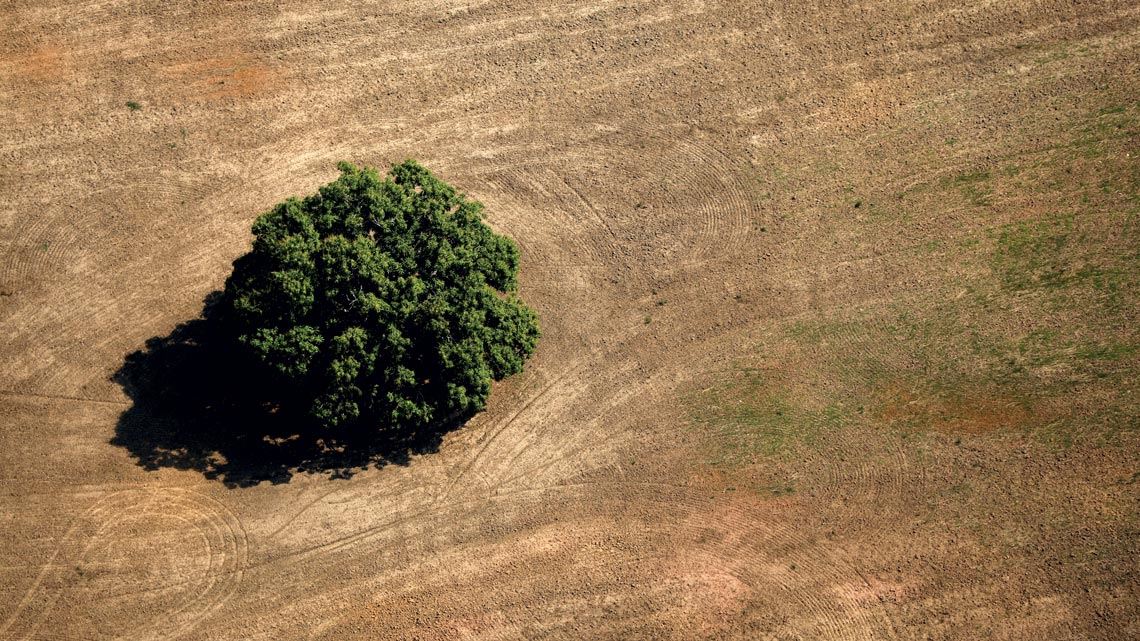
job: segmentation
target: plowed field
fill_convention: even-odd
[[[0,7],[0,639],[1126,639],[1140,636],[1140,6],[1133,2],[828,2],[606,1],[156,2],[28,0]],[[488,409],[427,453],[336,472],[286,469],[271,478],[176,451],[139,451],[121,433],[151,428],[114,377],[127,355],[196,316],[249,244],[253,217],[288,196],[306,194],[335,177],[339,159],[383,167],[410,156],[485,204],[489,223],[521,246],[520,295],[541,314],[544,338],[525,372],[496,386]]]

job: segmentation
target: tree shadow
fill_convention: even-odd
[[[376,430],[368,437],[335,436],[315,428],[260,376],[221,336],[216,312],[222,294],[216,291],[206,297],[201,317],[178,325],[168,336],[150,338],[143,349],[128,355],[113,377],[134,403],[120,415],[111,443],[124,448],[148,471],[168,467],[183,470],[195,470],[230,487],[247,487],[266,481],[276,484],[288,482],[296,472],[321,473],[333,478],[349,478],[364,469],[392,464],[407,465],[412,455],[437,452],[444,434],[462,425],[470,416],[457,416],[426,431],[411,435],[391,426]]]

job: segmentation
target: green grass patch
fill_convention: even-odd
[[[897,193],[899,202],[846,185],[831,204],[836,211],[858,207],[861,221],[893,233],[912,213],[930,222],[949,217],[965,226],[915,238],[906,256],[921,285],[888,296],[798,316],[763,347],[772,370],[733,370],[714,386],[688,398],[691,421],[712,444],[711,461],[729,466],[806,448],[825,448],[832,430],[880,430],[899,439],[939,430],[964,438],[986,431],[1020,432],[1057,446],[1111,443],[1117,435],[1140,427],[1140,328],[1136,321],[1140,290],[1140,163],[1126,141],[1136,138],[1138,106],[1129,101],[1082,113],[1045,147],[1013,148],[1007,157],[959,173],[918,182]],[[932,253],[957,263],[942,282]],[[889,220],[877,219],[876,203],[890,202]],[[965,203],[986,209],[971,213]],[[776,477],[757,489],[782,482]]]
[[[991,179],[991,173],[985,170],[961,174],[953,178],[952,183],[969,203],[975,206],[985,206],[990,204],[990,198],[993,192],[992,187],[988,184]]]
[[[1103,398],[1104,391],[1126,388],[1140,376],[1140,337],[1131,331],[1088,326],[1074,327],[1063,316],[1044,310],[1025,332],[1018,324],[1025,322],[1022,310],[1007,304],[1012,294],[1002,289],[985,293],[1003,304],[986,306],[986,297],[964,296],[923,305],[907,302],[870,312],[857,319],[802,320],[785,327],[786,340],[793,344],[793,361],[810,363],[819,387],[828,389],[834,407],[860,407],[860,421],[905,437],[931,431],[977,433],[999,430],[1041,431],[1045,441],[1063,445],[1077,438],[1099,437],[1127,429],[1140,415],[1129,394],[1120,394],[1115,402],[1101,402],[1107,413],[1090,423],[1088,407],[1075,402],[1081,398]],[[841,412],[830,423],[850,422],[851,416]]]
[[[992,260],[992,266],[1006,290],[1017,291],[1041,287],[1062,287],[1074,277],[1064,253],[1073,232],[1073,216],[1061,216],[1044,220],[1012,224],[997,230],[996,247]]]
[[[842,428],[849,421],[849,413],[837,405],[829,405],[819,410],[811,409],[795,401],[770,373],[759,369],[742,367],[735,370],[725,379],[706,389],[692,394],[686,400],[690,423],[699,433],[708,447],[709,463],[719,467],[734,467],[754,462],[765,457],[780,456],[802,446],[811,446],[828,431]]]
[[[1106,143],[1121,140],[1133,140],[1138,134],[1137,127],[1138,123],[1136,110],[1124,105],[1114,105],[1099,110],[1087,121],[1076,129],[1076,134],[1072,145],[1083,158],[1097,158],[1106,156],[1111,149]]]
[[[1116,216],[1082,221],[1069,213],[1005,226],[993,231],[994,246],[989,265],[1005,291],[1013,293],[1042,290],[1052,294],[1051,303],[1060,310],[1084,308],[1117,317],[1128,315],[1136,303],[1136,296],[1140,288],[1140,241],[1131,214],[1122,221]]]
[[[774,497],[780,497],[793,495],[796,491],[796,488],[792,485],[773,485],[766,488],[768,494]]]

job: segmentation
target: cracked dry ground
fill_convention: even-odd
[[[1140,282],[1140,7],[1130,2],[494,2],[35,2],[0,8],[0,479],[0,639],[558,639],[587,638],[864,639],[1126,639],[1140,636],[1137,286]],[[248,244],[250,220],[270,205],[331,180],[340,159],[383,166],[412,155],[486,205],[490,224],[521,245],[521,295],[542,314],[545,337],[526,372],[496,387],[488,410],[446,438],[438,452],[341,478],[299,472],[286,482],[241,486],[168,465],[149,471],[110,440],[130,400],[110,378],[128,353],[194,316]]]

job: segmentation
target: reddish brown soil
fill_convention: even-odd
[[[967,396],[922,396],[909,381],[928,369],[926,357],[901,344],[841,329],[794,350],[788,329],[838,316],[905,310],[923,318],[937,301],[972,300],[961,283],[990,278],[990,262],[967,260],[965,247],[997,227],[1080,207],[1104,253],[1135,246],[1135,227],[1099,223],[1135,208],[1135,185],[1106,179],[1138,175],[1135,129],[1104,131],[1118,114],[1134,114],[1140,87],[1140,10],[1134,2],[545,2],[34,2],[7,3],[0,16],[0,639],[660,639],[1123,639],[1140,637],[1139,456],[1135,427],[1135,379],[1083,376],[1078,397],[1035,399],[1030,413],[1005,391],[974,381]],[[129,352],[196,315],[248,244],[251,219],[274,203],[333,179],[338,159],[382,166],[412,156],[486,204],[490,224],[520,243],[522,296],[541,313],[545,338],[526,372],[496,387],[488,410],[446,438],[439,451],[342,479],[302,472],[283,483],[234,488],[191,469],[145,469],[110,439],[130,400],[109,378]],[[694,426],[686,400],[747,355],[784,371],[776,390],[803,412],[777,425],[789,443],[775,454],[725,466],[709,463],[725,444]],[[1046,306],[1034,292],[1010,293],[1001,316],[976,322],[1021,337],[1047,307],[1060,328],[1088,327],[1099,311]],[[862,418],[835,429],[820,418],[810,443],[797,441],[802,416],[825,416],[837,397]],[[1088,437],[1060,447],[1029,429],[1061,415]],[[877,359],[897,369],[882,381],[850,382],[848,365]],[[1089,121],[1106,137],[1081,154],[1066,146]],[[1070,370],[1032,369],[1045,384]],[[968,177],[984,167],[996,187]],[[1135,323],[1116,323],[1117,340]]]

